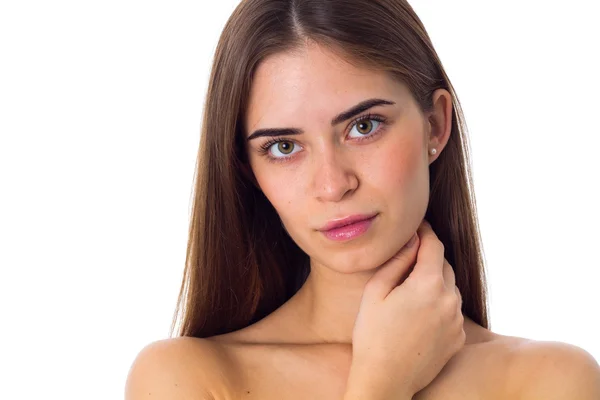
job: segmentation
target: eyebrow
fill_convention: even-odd
[[[396,102],[377,98],[373,98],[361,102],[347,110],[334,117],[331,122],[332,127],[365,111],[373,107],[381,105],[394,105]],[[295,128],[268,128],[256,130],[247,138],[247,141],[260,137],[268,137],[290,135],[296,135],[304,133],[303,129]]]

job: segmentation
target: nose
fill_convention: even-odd
[[[357,174],[355,173],[354,164],[351,158],[342,154],[331,148],[328,148],[315,157],[312,173],[313,191],[317,200],[324,202],[335,202],[339,201],[357,189],[359,182]]]

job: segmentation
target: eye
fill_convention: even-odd
[[[349,136],[352,137],[352,132],[355,131],[359,134],[353,137],[358,138],[368,136],[377,130],[377,129],[383,121],[382,119],[376,116],[364,116],[359,119],[354,123],[350,132]]]
[[[297,145],[293,142],[288,140],[282,139],[273,139],[266,143],[262,147],[265,152],[269,152],[271,157],[276,158],[285,158],[296,152]]]

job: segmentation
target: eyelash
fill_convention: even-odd
[[[353,120],[350,125],[351,129],[355,125],[366,120],[374,120],[380,122],[375,132],[355,140],[361,142],[365,140],[370,140],[374,137],[378,136],[386,127],[386,123],[387,119],[379,115],[368,113],[370,114],[363,115]],[[293,158],[293,155],[284,157],[275,157],[268,155],[270,147],[277,143],[284,142],[296,143],[292,140],[280,137],[281,138],[272,138],[260,146],[259,154],[266,156],[271,162],[286,162],[288,159]]]

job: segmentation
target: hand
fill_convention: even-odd
[[[350,391],[370,393],[372,398],[409,398],[429,384],[438,374],[451,357],[463,347],[466,337],[463,327],[464,320],[461,310],[462,298],[455,284],[455,276],[452,268],[444,257],[444,246],[425,219],[419,227],[412,246],[406,245],[374,274],[365,286],[353,332],[353,356],[348,385]],[[414,268],[402,283],[402,278],[414,263]],[[373,397],[374,391],[382,395]]]

